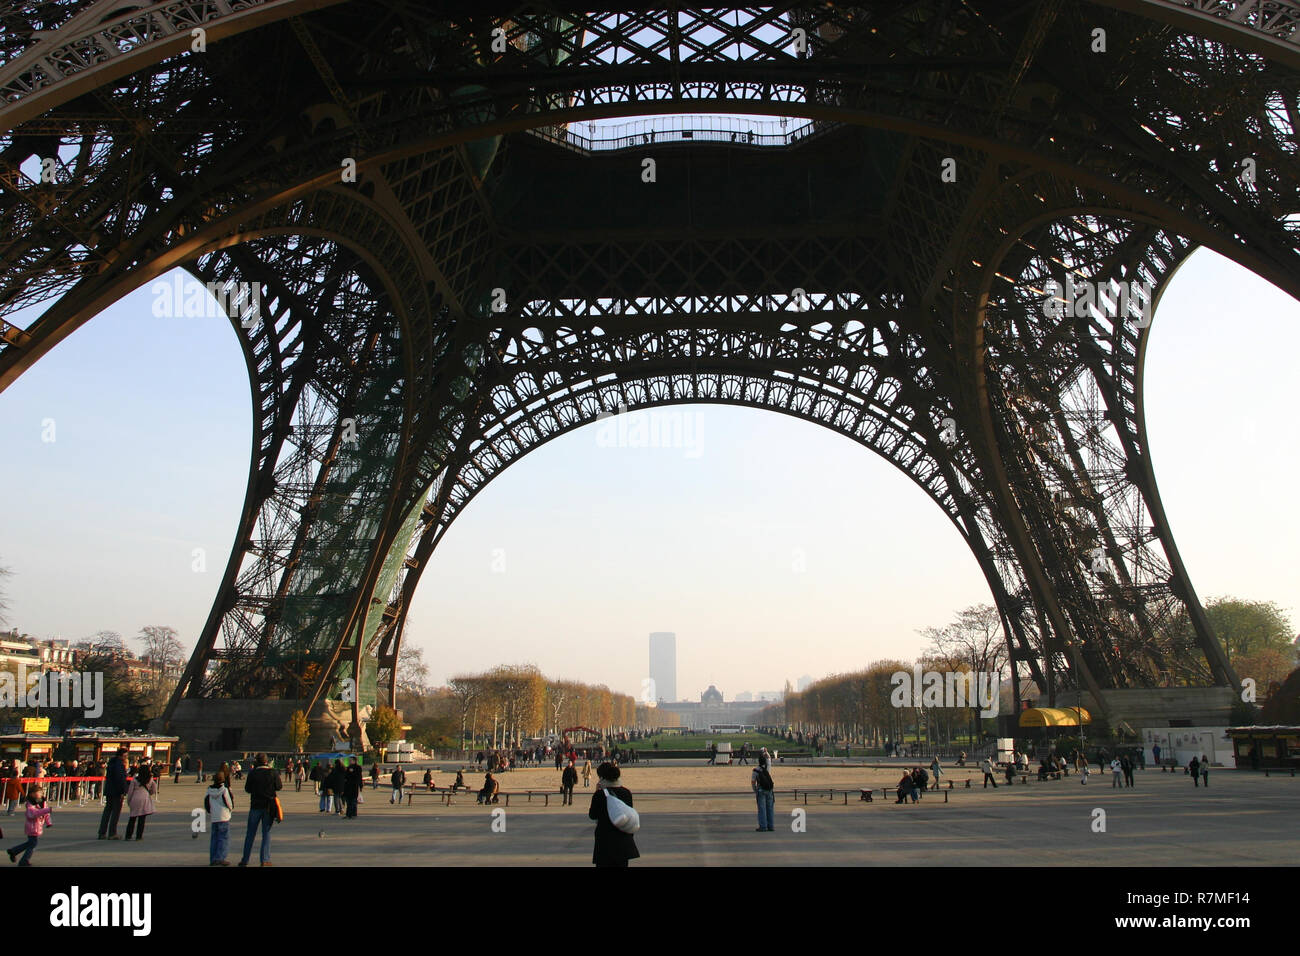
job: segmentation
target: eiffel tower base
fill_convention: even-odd
[[[1104,711],[1098,707],[1094,696],[1086,692],[1083,696],[1083,707],[1095,715],[1102,711],[1109,715],[1109,724],[1112,729],[1127,729],[1136,733],[1145,728],[1166,728],[1174,725],[1172,721],[1188,721],[1182,726],[1203,727],[1229,727],[1234,691],[1229,687],[1175,687],[1167,688],[1101,690]],[[1073,702],[1066,698],[1062,706],[1071,706]]]
[[[302,702],[294,700],[262,700],[185,699],[179,702],[167,728],[156,726],[152,729],[178,736],[184,751],[212,766],[229,757],[262,751],[271,754],[296,752],[287,729],[291,715],[302,707]],[[310,735],[305,750],[310,753],[334,750],[337,741],[350,739],[351,705],[340,701],[325,700],[318,703],[308,717]],[[361,707],[362,726],[353,740],[355,752],[361,753],[370,745],[364,729],[372,708]]]

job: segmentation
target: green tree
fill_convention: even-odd
[[[431,752],[437,749],[451,749],[460,745],[456,744],[457,724],[457,716],[450,714],[427,717],[413,722],[409,739],[422,749]]]
[[[374,710],[367,727],[367,734],[373,747],[384,749],[390,741],[399,740],[402,730],[402,722],[397,712],[392,708],[381,706]]]
[[[1243,659],[1269,649],[1290,653],[1294,661],[1294,630],[1289,618],[1274,602],[1250,601],[1225,596],[1210,599],[1204,607],[1213,632],[1224,648],[1229,664],[1235,667]]]
[[[310,736],[310,725],[306,715],[302,710],[297,710],[292,713],[288,722],[288,733],[295,750],[300,751],[304,750]]]

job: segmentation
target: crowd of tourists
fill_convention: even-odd
[[[495,773],[501,773],[521,767],[538,767],[553,764],[556,770],[561,770],[568,762],[587,761],[610,761],[623,765],[639,762],[635,748],[600,744],[573,743],[565,740],[554,745],[540,744],[533,748],[489,749],[478,751],[475,756],[475,763],[479,770]]]
[[[0,765],[0,790],[10,817],[22,806],[25,841],[7,850],[11,861],[28,867],[42,834],[53,825],[53,805],[80,797],[104,800],[97,838],[104,840],[142,840],[164,776],[177,780],[192,769],[187,757],[169,767],[132,754],[125,745],[107,760],[79,764],[77,760],[26,763],[11,759]],[[249,866],[253,846],[260,832],[259,862],[270,867],[271,828],[284,818],[278,795],[285,782],[263,753],[251,761],[231,759],[212,772],[203,800],[209,836],[209,865],[228,866],[230,831],[241,801],[247,800],[247,817],[240,866]],[[366,775],[375,791],[384,775],[391,792],[388,803],[401,805],[409,785],[406,769],[399,764],[387,771],[374,761],[366,771],[356,757],[314,761],[300,755],[287,759],[283,776],[299,790],[310,781],[319,800],[319,812],[355,819],[364,800]],[[633,836],[640,826],[630,791],[621,785],[620,754],[635,754],[617,746],[609,753],[599,746],[597,756],[608,757],[595,766],[596,785],[587,816],[596,822],[593,862],[599,866],[623,866],[640,855]],[[477,753],[475,763],[485,775],[476,795],[479,804],[495,804],[501,794],[497,774],[526,760],[530,766],[553,758],[561,772],[559,786],[563,805],[572,805],[579,778],[586,789],[592,786],[593,764],[587,752],[564,741],[556,746],[514,751],[488,750]],[[771,771],[777,752],[758,747],[750,783],[756,799],[759,832],[774,832],[775,785]],[[937,754],[928,765],[905,766],[895,788],[897,804],[918,803],[929,790],[940,790],[945,771]],[[1111,770],[1112,788],[1135,787],[1134,771],[1147,767],[1143,750],[1111,754],[1101,747],[1094,755],[1099,771]],[[1073,769],[1086,785],[1091,763],[1080,749],[1061,755],[1053,749],[1038,758],[1038,778],[1067,777]],[[1011,784],[1016,774],[1031,774],[1029,755],[1016,748],[1002,766],[986,755],[979,763],[984,787],[997,787],[999,773]],[[439,787],[433,768],[423,769],[422,784],[427,791],[471,792],[462,766],[451,784]],[[1193,757],[1185,770],[1197,787],[1208,787],[1209,757]],[[198,782],[208,782],[201,759],[193,761]],[[813,734],[806,741],[818,750],[826,742]],[[886,743],[887,754],[901,757],[903,749]],[[124,838],[118,832],[124,808],[127,816]],[[956,765],[965,766],[966,754],[962,752]],[[869,801],[871,790],[863,788],[863,799]],[[742,760],[752,753],[745,744]],[[802,744],[801,733],[790,738]]]
[[[50,803],[59,804],[75,801],[99,800],[103,794],[102,779],[106,774],[107,760],[80,762],[74,759],[45,761],[35,760],[25,763],[11,758],[0,766],[0,788],[3,792],[7,815],[12,815],[26,790],[35,782],[39,782]],[[147,766],[155,779],[166,773],[165,765],[150,761],[137,754],[132,763],[132,774],[142,766]]]

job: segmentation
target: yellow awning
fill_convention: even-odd
[[[1072,727],[1091,723],[1090,713],[1085,709],[1073,707],[1067,708],[1032,708],[1022,711],[1019,717],[1019,727],[1047,727],[1068,726]]]

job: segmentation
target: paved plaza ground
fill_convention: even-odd
[[[945,772],[956,783],[947,800],[931,791],[917,805],[897,805],[877,792],[874,803],[804,792],[804,788],[893,787],[905,763],[852,767],[776,765],[776,832],[758,833],[749,766],[707,767],[696,763],[624,768],[622,783],[632,791],[643,825],[636,838],[642,857],[634,866],[792,865],[803,866],[967,865],[1206,866],[1294,865],[1300,855],[1300,778],[1215,768],[1206,791],[1181,772],[1138,771],[1136,788],[1113,790],[1109,774],[1093,773],[1085,787],[1077,777],[983,790],[978,772],[954,767]],[[290,783],[282,794],[286,820],[273,828],[272,859],[275,867],[359,865],[432,866],[506,865],[590,866],[593,826],[586,816],[592,790],[578,786],[573,807],[513,797],[493,832],[493,813],[462,793],[451,808],[420,792],[409,806],[389,806],[389,788],[368,789],[356,821],[320,813],[309,783],[298,794]],[[56,808],[53,826],[41,840],[33,862],[38,867],[207,866],[207,833],[191,838],[192,809],[200,806],[205,788],[190,777],[179,785],[164,783],[143,841],[97,841],[98,806]],[[501,776],[503,791],[555,789],[560,775],[549,768],[515,770]],[[247,803],[242,781],[235,781],[238,811],[231,829],[231,861],[237,863],[244,836]],[[8,846],[22,841],[20,818],[0,816]],[[806,811],[804,831],[794,832],[794,809]],[[1094,832],[1095,809],[1105,810],[1105,832]],[[456,766],[437,773],[439,784],[449,784]],[[483,777],[476,772],[465,776],[476,786]]]

